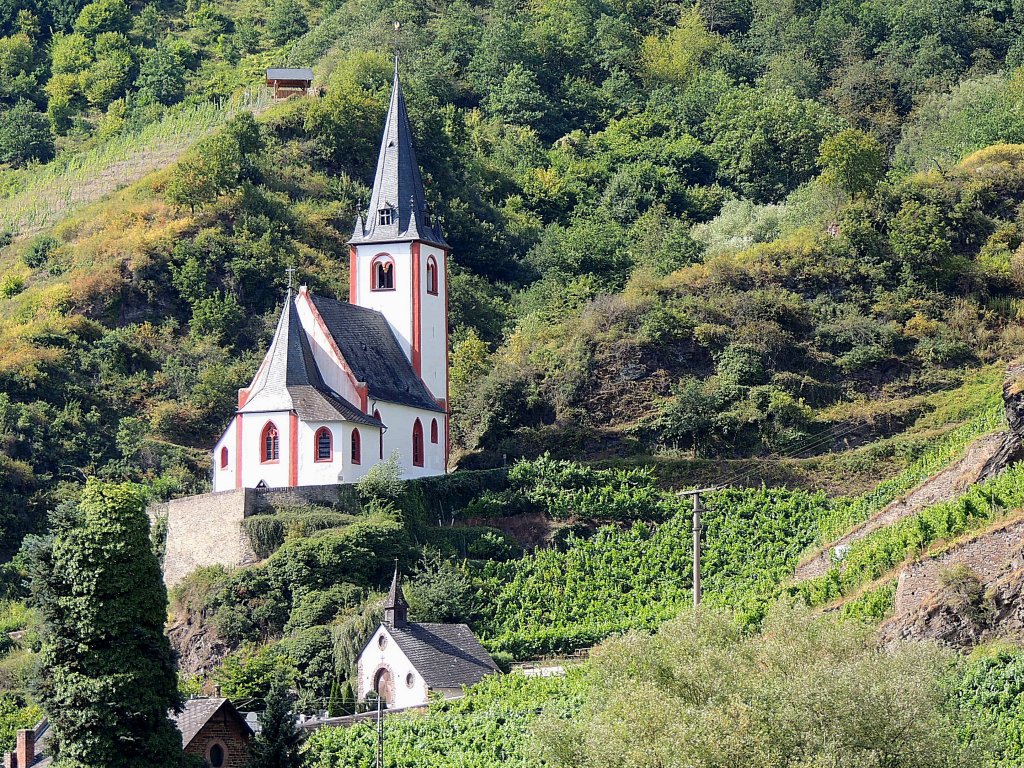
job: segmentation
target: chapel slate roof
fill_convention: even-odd
[[[378,311],[329,298],[311,295],[312,302],[357,380],[366,383],[370,398],[443,413],[444,409],[440,407],[413,369],[385,317]]]
[[[409,623],[401,628],[387,626],[386,629],[408,659],[430,688],[457,688],[474,684],[490,674],[499,671],[497,666],[466,624]]]
[[[217,713],[226,708],[227,713],[237,719],[252,734],[253,730],[228,699],[222,698],[200,698],[187,700],[182,712],[171,715],[181,733],[183,747],[187,747],[199,732]]]
[[[375,426],[379,426],[379,422],[327,387],[318,369],[306,334],[302,327],[291,291],[289,290],[271,345],[249,388],[248,398],[238,412],[245,413],[294,409],[301,420],[316,422],[344,420]]]
[[[421,174],[413,146],[412,135],[398,72],[398,62],[396,57],[391,98],[385,122],[369,207],[365,221],[361,215],[357,215],[351,243],[389,242],[419,240],[447,248],[439,222],[432,220],[428,213]],[[383,225],[379,220],[378,212],[385,209],[392,210],[392,223]]]

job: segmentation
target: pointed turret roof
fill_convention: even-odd
[[[308,421],[324,421],[345,420],[378,426],[378,421],[365,414],[326,385],[317,367],[305,332],[302,326],[290,287],[270,347],[247,391],[247,398],[238,411],[244,413],[294,410],[301,419]]]
[[[369,208],[365,220],[361,214],[357,215],[351,242],[355,244],[420,240],[444,247],[448,247],[439,224],[428,215],[422,180],[413,145],[412,134],[399,77],[398,60],[396,56],[392,93],[383,133]]]
[[[384,623],[390,626],[399,628],[404,627],[407,623],[408,604],[401,588],[397,559],[389,593],[384,605]]]

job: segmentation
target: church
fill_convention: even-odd
[[[373,692],[391,709],[425,706],[433,694],[447,699],[463,697],[466,688],[479,682],[486,676],[500,672],[496,664],[466,624],[422,623],[410,622],[408,616],[409,607],[401,587],[397,564],[385,604],[383,619],[364,646],[357,659],[357,698],[363,702]]]
[[[445,474],[448,460],[448,246],[438,222],[428,211],[396,62],[395,75],[367,214],[358,213],[349,246],[350,275],[348,303],[313,294],[304,286],[288,290],[272,342],[250,385],[240,390],[236,414],[216,444],[212,459],[213,490],[327,485],[357,481],[375,464],[396,454],[405,478]]]

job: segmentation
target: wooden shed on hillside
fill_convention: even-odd
[[[313,71],[308,68],[268,68],[266,72],[266,85],[273,89],[275,98],[282,99],[295,95],[305,95],[311,92],[313,80]]]

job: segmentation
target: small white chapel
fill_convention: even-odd
[[[408,621],[408,605],[401,587],[397,565],[384,607],[383,620],[367,641],[357,659],[357,699],[364,702],[371,693],[376,694],[389,709],[426,706],[432,694],[448,699],[464,696],[465,688],[479,682],[486,676],[501,672],[467,624],[417,623]]]
[[[250,385],[239,391],[237,412],[216,444],[212,459],[213,491],[350,483],[362,477],[370,467],[396,453],[405,478],[445,474],[448,458],[448,247],[438,222],[428,211],[396,63],[393,86],[367,215],[358,214],[349,246],[350,276],[348,303],[312,294],[303,285],[294,293],[290,286],[269,349]]]

